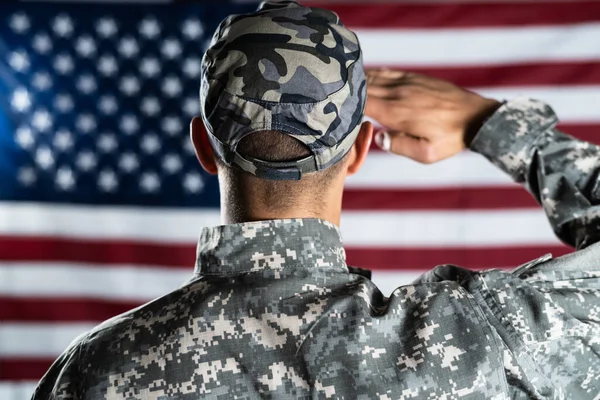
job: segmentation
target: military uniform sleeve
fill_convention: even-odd
[[[599,146],[576,139],[555,129],[558,120],[551,107],[539,101],[527,99],[518,99],[504,103],[484,124],[472,142],[471,149],[481,154],[512,177],[514,181],[523,184],[542,206],[557,236],[566,243],[579,249],[586,247],[600,240],[600,185],[598,181],[598,175],[600,171],[600,150]]]
[[[32,396],[32,400],[76,400],[80,398],[78,389],[81,378],[79,371],[79,364],[78,360],[80,351],[80,342],[74,342],[67,350],[58,357],[40,381]]]

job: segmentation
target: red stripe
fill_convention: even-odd
[[[600,62],[594,61],[567,61],[569,62],[533,63],[514,65],[486,66],[434,67],[426,67],[404,66],[400,64],[388,65],[365,64],[367,68],[383,67],[400,70],[405,69],[409,71],[433,76],[450,81],[460,86],[469,88],[486,87],[526,86],[543,85],[561,86],[574,85],[591,85],[600,83]]]
[[[352,28],[425,28],[429,29],[442,28],[503,27],[528,25],[532,26],[579,23],[600,20],[600,3],[596,1],[534,2],[511,2],[459,3],[397,4],[391,2],[383,4],[357,4],[306,2],[313,7],[324,7],[336,12],[344,24]]]
[[[54,361],[54,359],[41,358],[37,359],[22,359],[0,358],[0,382],[5,381],[33,380],[38,381],[46,372]]]
[[[122,240],[107,240],[73,239],[49,237],[35,237],[31,236],[23,237],[0,236],[0,260],[9,261],[61,261],[106,264],[138,264],[147,266],[178,267],[192,268],[195,261],[195,244],[188,243],[182,244],[147,243]]]
[[[539,206],[530,194],[521,187],[480,187],[421,189],[362,189],[350,188],[345,190],[343,200],[343,210],[475,210],[519,208],[539,208]]]
[[[398,271],[399,269],[420,270],[426,271],[439,264],[453,264],[472,269],[497,268],[514,267],[547,253],[552,253],[555,257],[574,251],[566,246],[559,245],[555,246],[500,247],[460,248],[387,248],[360,248],[352,247],[346,248],[347,257],[349,265],[354,265],[373,270],[379,270]]]
[[[563,132],[582,140],[600,145],[600,124],[560,124],[556,127]],[[370,151],[382,151],[372,140]],[[376,127],[376,131],[383,129],[381,127]]]

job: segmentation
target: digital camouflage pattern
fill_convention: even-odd
[[[600,156],[598,147],[564,135],[553,128],[557,118],[548,106],[528,99],[505,103],[485,124],[471,146],[525,185],[541,201],[560,238],[583,249],[563,257],[543,256],[510,272],[498,270],[476,272],[450,265],[438,266],[410,285],[399,287],[386,299],[369,279],[347,267],[338,227],[318,219],[274,220],[204,228],[199,241],[196,268],[192,279],[180,289],[106,322],[74,341],[41,381],[33,399],[168,399],[229,398],[442,399],[598,399],[600,392],[600,244],[593,244],[598,233],[597,184]]]
[[[359,43],[355,34],[344,27],[335,13],[324,9],[304,7],[293,1],[265,2],[254,13],[230,16],[220,24],[203,59],[200,98],[202,116],[215,152],[226,164],[235,166],[262,178],[273,179],[300,179],[303,173],[323,170],[340,160],[350,149],[359,131],[366,103],[366,82]],[[285,162],[270,162],[239,154],[236,150],[237,145],[246,135],[263,130],[273,130],[286,133],[305,144],[313,154],[301,160]]]

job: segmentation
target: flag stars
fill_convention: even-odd
[[[72,110],[74,106],[73,101],[70,95],[62,93],[57,95],[54,102],[54,105],[56,109],[63,113],[66,113]]]
[[[83,75],[78,78],[76,85],[77,89],[82,93],[88,95],[96,91],[97,87],[96,81],[94,77],[92,75],[86,74],[88,75]]]
[[[73,23],[70,17],[63,14],[56,17],[53,22],[52,27],[54,32],[57,36],[65,38],[70,36],[73,31]]]
[[[78,116],[76,122],[76,126],[79,132],[86,134],[96,129],[97,125],[95,117],[92,114],[86,113]]]
[[[195,155],[195,149],[191,140],[185,140],[184,143],[184,149],[187,153],[191,155]]]
[[[176,97],[181,93],[182,89],[181,81],[175,76],[171,76],[164,79],[162,86],[162,90],[167,96],[172,97]]]
[[[66,75],[71,73],[74,67],[74,63],[71,56],[65,53],[57,55],[54,61],[54,67],[59,74]]]
[[[181,132],[182,128],[182,125],[179,119],[179,118],[172,116],[168,116],[163,119],[161,126],[163,130],[164,131],[171,136],[174,136]]]
[[[190,98],[185,99],[183,103],[183,109],[186,114],[187,115],[191,117],[197,115],[199,112],[199,106],[197,98],[193,97],[188,97]]]
[[[54,136],[53,144],[55,148],[64,152],[68,150],[73,147],[74,142],[73,141],[73,137],[70,131],[66,129],[60,129]]]
[[[18,181],[24,186],[31,186],[35,183],[37,179],[36,174],[34,169],[30,167],[26,167],[20,169],[17,176]]]
[[[97,143],[98,148],[103,152],[105,153],[109,153],[113,151],[117,148],[118,144],[114,134],[106,133],[104,133],[99,136]]]
[[[166,58],[171,60],[176,58],[180,56],[182,52],[181,46],[178,40],[174,38],[169,38],[163,41],[161,48],[161,52]]]
[[[118,46],[118,50],[121,55],[126,58],[131,58],[137,55],[139,51],[139,48],[136,40],[132,37],[126,37],[120,41]]]
[[[22,13],[17,13],[12,15],[10,19],[9,25],[11,29],[15,32],[20,34],[24,33],[28,31],[31,25],[29,18],[26,14]]]
[[[132,114],[128,114],[123,116],[120,122],[120,129],[125,133],[129,135],[130,135],[138,131],[139,127],[139,123],[137,118],[133,115]]]
[[[31,98],[27,90],[23,88],[19,88],[13,92],[13,95],[11,101],[11,105],[16,111],[21,112],[28,110],[31,105]]]
[[[88,35],[86,35],[77,39],[75,46],[75,49],[79,55],[83,57],[88,58],[94,55],[96,51],[96,44],[92,37]]]
[[[186,76],[191,79],[195,79],[199,77],[201,70],[201,61],[197,58],[188,58],[184,61],[183,66],[183,71]]]
[[[181,159],[177,154],[167,154],[163,159],[162,165],[164,170],[169,173],[171,174],[175,174],[176,173],[182,168],[182,164]]]
[[[111,170],[106,169],[101,171],[98,176],[98,187],[105,192],[114,192],[118,185],[117,177],[115,173]]]
[[[118,66],[115,58],[111,55],[102,55],[98,60],[97,67],[100,73],[106,77],[110,77],[114,75],[118,70]]]
[[[47,131],[52,125],[52,118],[50,114],[45,110],[38,110],[33,114],[32,119],[32,124],[38,131],[43,132]]]
[[[185,37],[190,40],[194,40],[200,38],[204,33],[204,28],[202,24],[199,20],[195,19],[189,19],[184,22],[182,28],[182,32]]]
[[[186,174],[183,182],[183,185],[186,191],[190,193],[197,193],[201,191],[204,187],[204,182],[201,175],[195,172]]]
[[[114,36],[117,32],[117,25],[114,19],[108,17],[104,17],[99,19],[96,25],[96,30],[99,35],[104,38],[108,38]]]
[[[41,147],[36,150],[35,156],[35,162],[41,169],[46,170],[50,169],[54,164],[54,157],[51,150],[47,147]]]
[[[139,80],[135,76],[129,75],[121,79],[119,88],[121,92],[128,96],[132,96],[139,92],[140,88]]]
[[[47,34],[43,33],[38,33],[40,34],[35,35],[32,42],[32,48],[40,54],[47,54],[52,48],[52,42],[50,38]]]
[[[73,172],[70,168],[62,166],[57,170],[56,175],[55,182],[59,189],[66,191],[72,190],[75,185],[75,178]]]
[[[30,149],[35,142],[33,134],[30,128],[25,126],[22,126],[17,129],[15,133],[15,140],[20,147],[24,149]]]
[[[150,193],[154,193],[158,191],[160,187],[160,182],[159,178],[157,174],[152,172],[148,172],[143,174],[142,175],[139,183],[141,189],[145,192]]]
[[[157,152],[160,148],[160,142],[158,138],[155,134],[146,134],[142,139],[141,144],[141,148],[145,153],[149,154],[153,154]]]
[[[154,97],[146,97],[142,99],[141,108],[142,112],[148,116],[155,116],[160,110],[160,106],[158,100]]]
[[[101,97],[98,104],[98,108],[99,108],[101,112],[107,115],[111,115],[115,113],[118,107],[117,100],[113,97],[115,96],[107,95],[106,95]]]
[[[89,171],[93,169],[97,165],[97,161],[96,157],[93,152],[88,151],[80,152],[77,158],[76,163],[78,168],[83,171]]]
[[[29,68],[30,64],[29,58],[26,52],[22,50],[18,50],[11,53],[8,60],[10,65],[15,71],[20,72],[25,72]]]
[[[140,71],[144,76],[148,78],[152,78],[156,76],[160,72],[161,68],[160,69],[160,64],[156,58],[152,57],[148,57],[141,60],[140,67]]]
[[[134,154],[129,152],[122,155],[119,161],[119,168],[121,168],[124,172],[129,173],[130,173],[136,170],[139,166],[139,162],[137,156]]]
[[[50,75],[46,72],[38,72],[36,73],[35,73],[32,79],[32,85],[39,91],[45,91],[49,89],[52,85],[52,80]]]
[[[147,39],[153,39],[157,37],[160,33],[160,27],[158,23],[155,19],[151,18],[147,18],[142,20],[139,26],[139,31],[141,35]]]

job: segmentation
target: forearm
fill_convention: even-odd
[[[471,149],[481,154],[512,177],[514,181],[523,184],[543,207],[555,232],[560,239],[577,248],[582,248],[600,240],[600,185],[597,180],[600,170],[600,148],[596,145],[578,140],[558,131],[554,127],[558,120],[550,107],[538,101],[525,99],[517,99],[502,105],[487,121],[471,143]]]

